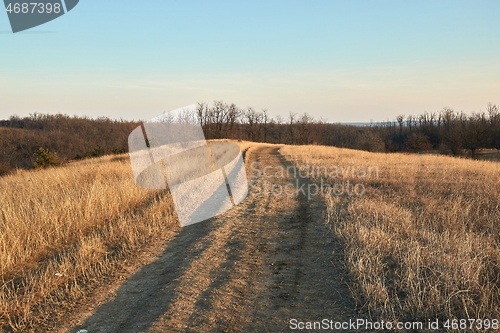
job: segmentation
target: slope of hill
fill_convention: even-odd
[[[469,318],[494,319],[500,316],[500,251],[500,179],[500,166],[499,162],[477,161],[433,155],[384,154],[355,151],[330,147],[309,147],[287,146],[280,151],[297,165],[308,165],[309,170],[318,170],[319,166],[327,167],[329,173],[321,169],[313,175],[316,183],[342,184],[333,189],[334,195],[324,195],[327,205],[327,220],[335,234],[344,240],[346,249],[346,261],[354,277],[352,288],[367,311],[382,317],[412,320],[439,318],[440,320]],[[351,195],[336,195],[347,183],[351,184]]]
[[[34,152],[41,147],[47,149],[52,153],[56,153],[60,161],[72,160],[80,156],[89,155],[96,150],[101,154],[106,154],[124,152],[128,149],[127,140],[129,133],[139,124],[134,122],[114,121],[106,118],[94,119],[83,117],[71,117],[64,115],[42,115],[36,114],[29,117],[23,118],[12,117],[8,120],[0,121],[0,175],[17,168],[26,169],[32,168],[35,159]]]
[[[290,318],[314,319],[328,317],[335,321],[370,318],[388,321],[469,318],[495,319],[499,314],[500,230],[497,223],[500,211],[499,163],[431,155],[382,154],[318,146],[285,146],[237,142],[244,151],[250,190],[248,197],[234,209],[212,219],[180,229],[170,194],[166,191],[142,190],[135,185],[127,156],[111,156],[69,163],[62,167],[36,171],[22,171],[0,178],[0,227],[0,265],[2,280],[0,296],[0,319],[3,330],[16,332],[75,331],[86,328],[93,332],[120,331],[182,331],[188,327],[194,332],[245,331],[283,331],[290,328]]]

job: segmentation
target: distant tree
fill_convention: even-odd
[[[267,138],[268,128],[269,118],[267,109],[263,109],[262,112],[262,121],[264,136],[264,142],[267,142]]]
[[[385,144],[382,138],[375,132],[370,130],[365,130],[367,131],[363,131],[359,138],[358,149],[360,149],[372,152],[385,152],[386,149]]]
[[[297,139],[298,143],[303,144],[309,144],[310,142],[311,131],[312,123],[314,119],[308,114],[305,111],[300,117],[297,123],[297,130],[298,128]]]
[[[464,148],[470,150],[472,159],[477,159],[477,153],[478,149],[483,148],[487,145],[488,137],[488,126],[486,118],[484,113],[476,113],[467,118],[463,118],[461,123],[463,132],[463,144]]]
[[[250,107],[249,106],[245,112],[245,117],[247,129],[248,137],[249,137],[251,141],[256,141],[258,138],[258,134],[260,129],[260,125],[262,121],[262,114]]]
[[[403,129],[404,115],[398,115],[397,118],[396,118],[399,125],[399,142],[397,142],[401,145],[403,141]],[[410,121],[410,129],[411,127],[411,119]]]
[[[294,126],[295,120],[297,113],[293,112],[290,112],[289,115],[289,122],[290,138],[290,142],[291,144],[295,144]]]
[[[226,119],[226,136],[231,138],[235,138],[235,133],[234,133],[238,119],[241,115],[241,111],[234,103],[230,105],[229,104]]]
[[[207,104],[203,102],[199,102],[198,104],[197,102],[196,110],[199,122],[202,127],[204,127],[207,125],[208,121],[208,108]]]
[[[422,133],[417,133],[415,132],[406,137],[405,142],[405,149],[411,152],[420,152],[432,150],[433,147],[429,140],[429,137]]]
[[[283,132],[282,132],[284,120],[281,115],[277,115],[279,116],[276,116],[277,133],[278,143],[281,144],[282,142],[282,136]]]
[[[489,134],[490,138],[489,139],[492,147],[498,149],[500,149],[500,111],[498,106],[491,103],[489,103],[487,107],[487,110],[489,118],[490,125]]]
[[[443,123],[443,131],[442,135],[443,139],[443,143],[449,148],[454,156],[460,155],[461,150],[463,149],[462,130],[460,125],[461,121],[460,117],[464,116],[457,116],[453,110],[449,108],[444,108],[441,112]]]

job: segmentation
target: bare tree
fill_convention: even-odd
[[[214,101],[214,104],[211,110],[212,121],[214,126],[215,138],[219,139],[222,138],[223,134],[223,126],[226,122],[226,120],[228,113],[229,106],[225,103],[221,101]]]
[[[278,139],[278,143],[281,144],[282,142],[282,128],[284,121],[284,120],[281,115],[278,115],[277,117],[276,115],[277,133]]]
[[[291,144],[295,144],[294,128],[294,124],[297,113],[293,112],[290,112],[289,115],[289,126],[290,132]]]
[[[300,118],[298,122],[298,141],[302,144],[309,144],[310,142],[310,137],[311,131],[309,127],[313,120],[313,118],[305,112],[300,116]]]
[[[197,105],[196,109],[200,125],[203,127],[207,125],[208,119],[208,106],[207,104],[203,102],[198,102]]]
[[[454,156],[459,155],[462,148],[462,140],[461,135],[460,120],[453,110],[449,108],[444,108],[441,112],[443,123],[444,130],[443,137],[443,141],[445,145],[449,148]]]
[[[267,142],[267,138],[268,124],[269,120],[268,113],[267,109],[263,109],[262,112],[262,119],[264,134],[264,142]]]
[[[245,117],[247,126],[247,132],[249,137],[251,141],[256,141],[256,140],[258,136],[259,127],[261,123],[262,119],[262,115],[251,107],[248,107],[245,113]]]
[[[399,125],[399,134],[398,145],[401,147],[403,143],[403,129],[404,119],[404,115],[398,115],[397,118],[396,118]]]
[[[461,122],[463,131],[463,147],[471,151],[471,157],[476,160],[477,154],[478,149],[483,148],[487,143],[487,129],[488,131],[487,121],[484,113],[475,113],[470,116],[461,118]]]
[[[237,122],[239,117],[241,116],[241,112],[235,104],[234,103],[228,106],[228,107],[226,119],[226,133],[228,137],[234,138],[234,134],[235,126]]]
[[[498,106],[494,104],[490,103],[489,103],[487,107],[487,111],[489,116],[490,126],[490,138],[492,147],[496,148],[497,150],[500,149],[500,111]]]

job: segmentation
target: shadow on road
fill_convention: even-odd
[[[203,222],[184,227],[179,233],[166,247],[161,257],[154,262],[143,267],[126,281],[118,290],[114,299],[98,308],[93,315],[83,323],[69,332],[76,332],[83,327],[90,332],[138,332],[147,330],[169,307],[172,301],[178,296],[176,289],[185,270],[190,264],[209,244],[205,244],[193,250],[195,244],[212,230],[217,227],[212,219]]]

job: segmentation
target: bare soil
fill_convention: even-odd
[[[261,171],[266,166],[285,166],[290,165],[279,153],[279,147],[263,147],[246,154],[247,172],[253,187],[247,198],[239,205],[227,213],[203,222],[185,227],[170,241],[158,244],[143,255],[138,262],[122,272],[122,277],[96,291],[96,295],[90,304],[84,304],[60,326],[57,332],[77,332],[83,328],[90,333],[109,332],[290,332],[290,320],[294,318],[300,321],[319,321],[325,318],[335,321],[346,321],[360,317],[346,283],[349,278],[343,260],[342,244],[324,223],[325,205],[319,196],[309,199],[300,192],[298,196],[276,195],[269,191],[258,191],[265,180],[270,184],[296,184],[296,179],[291,174],[277,178],[257,177],[258,173],[248,166],[257,161]],[[308,179],[298,178],[299,186],[310,183]]]

